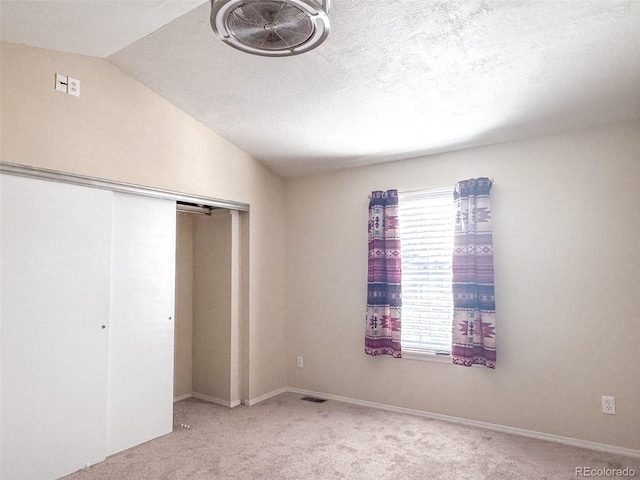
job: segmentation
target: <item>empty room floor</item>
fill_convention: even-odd
[[[528,479],[576,479],[576,468],[607,469],[632,469],[640,476],[640,459],[596,451],[415,416],[337,402],[314,403],[303,400],[299,394],[285,393],[254,406],[231,409],[190,398],[175,404],[173,433],[110,457],[106,461],[68,476],[64,480],[97,480],[108,479],[131,480],[290,479],[370,479],[374,478],[443,479]]]

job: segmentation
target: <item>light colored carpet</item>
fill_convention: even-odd
[[[640,479],[640,459],[604,453],[403,414],[389,412],[332,401],[320,404],[303,401],[299,395],[286,393],[252,407],[241,406],[231,410],[192,398],[175,404],[175,424],[173,433],[113,456],[101,463],[68,476],[64,480],[105,480],[305,479],[310,480],[335,479],[488,479],[495,480],[576,479],[575,467],[610,468],[633,468]]]

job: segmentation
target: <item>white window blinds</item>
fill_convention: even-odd
[[[451,348],[451,334],[453,310],[452,295],[453,206],[453,188],[446,188],[399,194],[399,207],[402,259],[402,325],[401,340],[402,348],[408,352],[450,354]]]

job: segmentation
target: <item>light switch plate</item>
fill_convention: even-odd
[[[57,91],[64,92],[62,93],[67,93],[68,79],[68,77],[64,75],[58,74],[56,73],[55,87]]]

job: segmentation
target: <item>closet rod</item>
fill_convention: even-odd
[[[176,209],[178,213],[182,213],[211,216],[212,210],[215,208],[210,207],[194,205],[187,204],[183,204],[178,201]]]

